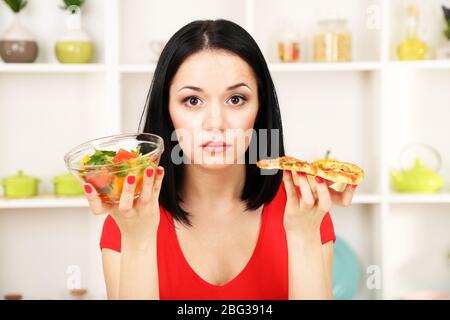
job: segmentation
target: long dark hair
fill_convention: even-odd
[[[179,67],[187,57],[201,50],[210,49],[219,49],[226,50],[237,55],[249,64],[253,71],[257,81],[259,102],[259,109],[254,125],[257,141],[259,141],[259,129],[265,129],[269,132],[265,149],[267,156],[284,156],[284,149],[281,117],[275,88],[265,60],[256,42],[246,30],[231,21],[221,19],[217,20],[200,20],[194,21],[184,26],[171,37],[165,46],[159,58],[139,126],[141,128],[142,118],[146,117],[143,132],[157,134],[164,139],[165,149],[159,164],[165,168],[165,176],[163,181],[159,199],[160,203],[169,211],[173,218],[190,226],[189,213],[180,207],[181,198],[179,194],[183,179],[184,164],[176,165],[171,160],[171,151],[179,142],[170,140],[174,128],[168,111],[169,101],[169,89],[171,82]],[[272,200],[277,192],[282,180],[282,171],[269,175],[260,175],[260,169],[253,163],[249,163],[248,149],[245,156],[246,162],[246,179],[241,198],[246,203],[246,210],[253,210]],[[270,129],[279,129],[277,150],[272,150]],[[260,153],[258,149],[258,159]]]

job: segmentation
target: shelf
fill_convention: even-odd
[[[61,197],[50,195],[42,195],[27,199],[7,199],[3,197],[0,197],[0,209],[5,209],[42,208],[70,208],[89,207],[86,198],[82,197]]]
[[[450,69],[450,60],[426,60],[424,61],[391,61],[387,63],[387,66],[394,68],[418,69],[427,69],[434,70],[436,69],[441,70],[446,69]]]
[[[450,193],[439,193],[437,194],[391,194],[388,198],[388,202],[395,204],[417,204],[421,203],[432,204],[445,203],[450,204]]]
[[[0,73],[93,73],[104,72],[106,69],[105,64],[57,64],[35,63],[25,64],[27,63],[0,63]]]

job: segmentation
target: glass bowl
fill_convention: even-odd
[[[89,183],[95,188],[103,203],[110,205],[116,205],[119,203],[124,182],[128,174],[134,174],[136,178],[136,185],[134,199],[138,199],[142,189],[142,182],[145,169],[150,166],[156,168],[159,164],[160,159],[164,149],[164,143],[162,138],[156,135],[147,133],[130,133],[124,134],[114,135],[96,139],[86,142],[72,149],[65,155],[64,160],[68,169],[83,183]]]

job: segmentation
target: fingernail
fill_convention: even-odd
[[[92,187],[90,185],[86,184],[85,183],[84,188],[86,193],[90,194],[92,191]]]
[[[303,173],[305,172],[297,171],[297,175],[300,176],[304,176],[307,174]]]
[[[352,185],[352,186],[355,190],[357,187],[357,185]]]
[[[164,169],[162,167],[158,167],[157,170],[157,174],[160,175],[163,173]]]
[[[134,175],[130,175],[127,177],[127,181],[129,185],[134,184],[135,180],[135,176]]]
[[[315,176],[315,178],[318,184],[319,183],[320,184],[324,182],[323,178],[318,176]]]
[[[147,177],[152,177],[154,172],[154,169],[152,167],[148,167],[150,168],[147,168],[146,173]]]

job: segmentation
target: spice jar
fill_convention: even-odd
[[[300,45],[297,34],[291,30],[286,30],[282,32],[282,33],[280,38],[278,42],[278,55],[281,62],[298,62],[300,59]]]
[[[5,294],[4,296],[4,300],[22,300],[23,298],[22,294],[16,293],[12,293],[8,294]]]
[[[314,62],[336,62],[351,61],[351,34],[347,28],[347,20],[343,19],[329,19],[318,21],[319,29],[318,33],[314,36]]]
[[[88,289],[80,288],[78,289],[72,289],[69,291],[71,299],[74,300],[82,300],[86,298],[87,290]]]

